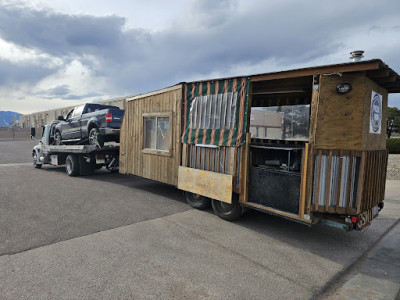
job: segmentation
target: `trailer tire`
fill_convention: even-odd
[[[185,192],[185,197],[187,201],[190,206],[196,209],[203,210],[205,210],[211,207],[211,199],[204,196],[203,196],[189,192]]]
[[[229,221],[233,221],[237,219],[241,216],[243,212],[242,208],[239,203],[237,198],[233,197],[232,202],[231,204],[223,202],[218,200],[212,199],[212,207],[214,211],[215,214],[222,219]]]
[[[65,161],[67,175],[72,176],[77,176],[79,172],[79,161],[78,156],[74,155],[68,155]]]
[[[37,163],[38,161],[38,157],[36,151],[32,153],[33,159],[33,163],[34,167],[40,169],[42,166],[42,164]]]

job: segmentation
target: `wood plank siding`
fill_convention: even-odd
[[[319,104],[315,130],[315,147],[321,149],[365,150],[381,149],[385,149],[386,145],[386,123],[388,91],[379,86],[367,77],[365,73],[352,73],[337,75],[321,76],[320,85]],[[369,127],[371,100],[371,96],[372,90],[382,95],[382,126],[381,130],[382,134],[373,134],[369,133]],[[339,83],[351,83],[352,89],[349,93],[342,95],[337,93],[336,88]]]
[[[120,172],[126,174],[132,174],[153,180],[173,185],[177,185],[178,172],[181,156],[181,142],[180,144],[181,133],[182,85],[178,85],[162,90],[134,97],[127,100],[125,116],[121,128],[120,153]],[[169,138],[169,151],[163,151],[144,149],[144,117],[160,116],[169,118],[170,137]]]

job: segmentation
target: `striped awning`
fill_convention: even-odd
[[[193,144],[198,144],[222,146],[241,146],[245,141],[247,125],[249,78],[238,78],[201,82],[187,83],[184,88],[184,129],[182,139],[182,143]]]

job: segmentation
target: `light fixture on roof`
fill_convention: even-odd
[[[362,50],[355,50],[357,51],[353,51],[349,54],[351,55],[350,58],[353,62],[357,62],[362,61],[360,60],[364,57],[363,55],[364,51]]]

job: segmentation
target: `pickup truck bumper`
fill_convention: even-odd
[[[115,135],[119,136],[120,134],[120,129],[110,128],[100,128],[100,134],[103,135]]]

